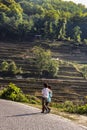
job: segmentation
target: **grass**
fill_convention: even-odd
[[[61,116],[70,120],[74,121],[74,122],[82,125],[87,126],[87,117],[84,115],[77,114],[73,114],[66,112],[64,112],[64,111],[57,108],[51,107],[51,113],[53,114],[57,114],[55,115]],[[37,104],[27,104],[27,105],[38,108],[39,109],[41,109],[42,106]]]

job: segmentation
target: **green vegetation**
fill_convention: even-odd
[[[57,61],[53,59],[52,60],[51,51],[50,50],[46,50],[40,47],[34,47],[33,50],[33,52],[35,56],[35,62],[38,69],[39,75],[43,75],[41,76],[45,75],[43,76],[47,77],[51,76],[49,77],[54,77],[58,75],[59,66],[58,68],[59,64],[58,66],[58,61]]]
[[[80,42],[81,42],[81,33],[82,33],[79,26],[75,26],[77,27],[74,27],[73,31],[74,29],[74,36],[73,36],[75,41]]]
[[[67,101],[63,104],[64,108],[64,111],[67,112],[72,113],[83,114],[87,114],[87,104],[81,105],[74,105],[73,102],[69,101]]]
[[[27,95],[23,94],[22,90],[14,84],[12,83],[11,83],[8,85],[9,86],[0,91],[0,98],[14,101],[27,103],[31,104],[35,104],[39,106],[40,105],[41,107],[41,101],[40,99],[36,97],[31,95]],[[87,114],[87,104],[83,105],[79,104],[81,105],[76,105],[72,103],[74,102],[70,101],[65,101],[65,103],[57,103],[53,102],[49,105],[53,108],[57,108],[58,111],[62,111],[63,113],[63,111],[71,113],[83,114]]]
[[[28,99],[27,98],[23,93],[20,88],[15,85],[16,84],[11,83],[7,86],[9,87],[4,88],[1,92],[0,97],[4,99],[12,100],[13,101],[24,102],[28,102]]]
[[[19,68],[15,65],[17,64],[13,61],[7,62],[9,61],[4,60],[1,64],[1,68],[0,66],[1,70],[2,76],[8,76],[12,75],[10,76],[23,73],[22,69],[21,68],[20,66]]]
[[[83,60],[84,56],[86,56],[86,46],[82,44],[76,45],[76,43],[64,41],[52,42],[50,41],[46,43],[44,41],[36,42],[35,43],[34,45],[38,45],[40,47],[34,47],[32,50],[32,41],[31,44],[20,44],[16,44],[2,43],[0,44],[1,50],[0,54],[1,56],[1,66],[0,71],[4,72],[5,71],[10,71],[16,75],[19,69],[20,65],[23,69],[23,73],[29,74],[30,75],[25,76],[29,78],[22,77],[24,78],[20,79],[9,77],[11,78],[5,77],[6,78],[0,77],[0,85],[1,87],[6,86],[10,81],[18,85],[16,86],[20,86],[24,92],[25,93],[33,94],[33,95],[37,92],[38,94],[39,92],[38,97],[40,97],[39,93],[40,94],[43,82],[48,82],[51,86],[52,84],[54,94],[53,101],[60,102],[64,102],[68,100],[72,101],[72,100],[76,101],[80,103],[84,96],[86,96],[87,82],[83,77],[84,77],[82,73],[83,71],[85,75],[85,77],[87,73],[85,64],[86,60]],[[51,104],[53,108],[58,108],[58,110],[70,112],[75,113],[80,113],[81,109],[83,114],[84,113],[86,113],[85,105],[79,104],[81,105],[74,105],[74,104],[70,102],[69,105],[71,106],[65,105],[69,103],[60,104],[54,103]],[[27,98],[29,103],[36,104],[41,104],[40,99],[36,98],[35,96],[25,95],[26,99]],[[75,64],[74,60],[71,62],[69,62],[69,58],[72,61],[73,57],[78,59],[78,63],[82,63],[80,64]],[[12,64],[10,68],[9,69],[11,59],[13,59],[14,62],[15,60],[16,65]],[[51,74],[48,78],[44,78],[47,76],[42,76],[42,75],[47,73],[48,72]],[[53,64],[50,65],[51,61],[55,61],[56,58],[56,65],[53,66],[52,67]],[[39,76],[35,77],[35,74],[32,73],[38,73],[39,69],[42,73],[42,74],[40,72]],[[50,50],[46,50],[45,46],[43,45],[48,45],[48,46]],[[12,100],[16,100],[14,94],[12,94]],[[57,65],[57,67],[58,71],[55,71],[51,72],[54,67],[54,71]],[[55,78],[56,79],[49,79],[49,77]],[[56,73],[54,72],[57,72],[57,76],[55,75]],[[32,74],[32,79],[30,74],[30,73]],[[41,76],[39,80],[40,73],[41,74]],[[3,59],[7,59],[5,60],[3,62]],[[9,47],[9,51],[7,50]],[[77,47],[75,48],[72,47]],[[79,50],[78,52],[76,51]],[[81,55],[81,60],[80,58]],[[63,60],[60,59],[65,59]]]
[[[0,92],[0,98],[10,100],[19,102],[23,102],[33,104],[41,104],[40,98],[39,100],[37,97],[27,94],[29,95],[25,95],[20,88],[15,85],[16,84],[11,83],[9,84],[8,85],[8,86],[2,90]]]
[[[51,103],[51,107],[53,108],[56,108],[56,112],[57,111],[61,112],[65,112],[77,114],[87,114],[87,104],[81,105],[83,104],[78,105],[80,104],[75,104],[71,101],[67,101],[69,100],[65,101],[64,103]],[[54,110],[55,110],[55,109],[54,109]]]
[[[67,39],[73,39],[80,42],[82,40],[87,39],[87,34],[86,36],[87,28],[87,8],[85,8],[85,6],[81,4],[76,5],[76,4],[70,1],[71,2],[66,2],[62,0],[24,0],[0,0],[0,40],[4,40],[2,39],[9,40],[15,40],[20,41],[29,40],[33,38],[35,38],[36,35],[40,35],[44,38],[55,39],[53,38],[62,40]],[[77,31],[78,31],[78,33],[77,37],[72,35],[74,30],[75,34],[74,32],[75,36]]]
[[[19,42],[34,40],[35,38],[35,42],[28,42],[26,47],[25,42],[17,47],[14,46],[8,43],[6,43],[9,49],[11,47],[12,50],[8,49],[5,53],[5,46],[4,49],[2,43],[0,44],[1,50],[0,56],[1,60],[0,73],[0,85],[2,84],[6,85],[10,81],[14,82],[23,89],[25,93],[34,93],[41,89],[41,85],[43,81],[47,81],[53,86],[53,90],[55,94],[54,101],[61,101],[66,103],[60,104],[55,103],[51,104],[52,106],[67,112],[85,114],[83,113],[87,113],[87,105],[75,105],[71,102],[66,102],[64,101],[68,99],[73,100],[79,99],[80,103],[80,97],[83,97],[87,94],[85,93],[87,86],[87,81],[86,83],[87,75],[87,67],[86,63],[87,43],[87,8],[83,5],[79,4],[77,5],[72,2],[66,2],[62,0],[0,0],[0,41],[5,41],[11,40]],[[34,96],[26,95],[14,84],[10,83],[8,87],[1,91],[1,97],[7,99],[15,101],[28,102],[34,104],[41,104],[40,100]],[[17,74],[22,75],[24,79],[11,78],[17,75]],[[75,61],[77,60],[82,64],[67,62],[71,60]],[[38,47],[31,48],[35,45],[40,46]],[[31,55],[30,50],[34,51]],[[52,78],[57,78],[53,80],[49,80]],[[28,78],[33,77],[33,80]],[[45,77],[44,80],[39,78],[42,78]],[[10,75],[9,79],[6,78]],[[81,58],[81,56],[84,52],[84,54]],[[7,59],[4,62],[3,59]],[[48,48],[51,50],[46,50]],[[81,59],[84,57],[84,60]],[[36,79],[34,78],[38,78],[38,80]],[[56,58],[61,58],[59,59]],[[65,59],[63,60],[60,59]],[[20,66],[22,67],[17,67]]]
[[[79,73],[81,73],[85,80],[86,78],[87,80],[87,65],[75,64],[73,64],[73,65]]]

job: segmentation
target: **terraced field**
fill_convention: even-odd
[[[2,79],[4,78],[0,77],[0,82],[1,88],[7,86],[8,84],[8,83],[12,82],[19,86],[24,92],[25,93],[33,94],[37,96],[40,96],[40,93],[43,86],[43,83],[46,82],[52,85],[53,93],[53,100],[59,102],[63,102],[67,100],[71,100],[75,102],[83,102],[85,99],[85,103],[86,101],[85,97],[87,96],[87,80],[85,80],[82,76],[72,65],[68,64],[64,64],[61,66],[60,67],[58,77],[57,79],[49,79],[41,78],[37,77],[37,70],[35,66],[34,62],[32,59],[33,56],[31,52],[31,45],[33,46],[37,44],[35,43],[23,43],[19,44],[11,43],[0,43],[0,63],[4,60],[9,60],[7,61],[13,60],[16,62],[17,66],[21,66],[23,70],[26,74],[27,71],[29,74],[27,78],[15,77],[17,78],[9,78],[9,77]],[[83,64],[83,63],[86,64],[87,62],[87,50],[86,46],[81,46],[74,48],[73,48],[72,44],[69,48],[68,45],[68,44],[61,46],[55,47],[57,46],[52,46],[52,42],[51,44],[50,42],[49,47],[53,53],[52,53],[54,58],[58,58],[63,60],[66,61],[70,61],[77,62]]]

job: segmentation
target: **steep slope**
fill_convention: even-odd
[[[38,79],[40,78],[36,76],[37,70],[34,63],[32,59],[32,54],[30,50],[36,43],[21,43],[21,46],[20,44],[6,43],[0,43],[0,63],[4,60],[9,60],[7,61],[13,60],[15,61],[17,65],[22,67],[22,68],[25,73],[28,72],[27,78],[15,77],[17,78],[4,78],[4,80],[1,76],[0,83],[1,87],[9,85],[7,84],[11,82],[12,82],[16,84],[20,87],[22,88],[22,89],[25,93],[34,94],[37,96],[41,96],[41,94],[40,93],[43,86],[43,83],[46,82],[52,85],[53,93],[53,100],[60,102],[63,102],[67,100],[71,100],[77,102],[85,100],[85,98],[87,95],[86,90],[87,92],[87,80],[84,80],[84,79],[80,73],[70,64],[62,64],[60,67],[59,71],[58,78],[54,79],[48,79],[42,78],[44,79]],[[73,61],[81,63],[86,63],[87,59],[86,54],[86,48],[82,47],[79,47],[79,53],[73,49],[71,51],[69,46],[65,48],[65,46],[60,47],[56,48],[52,47],[52,42],[50,47],[50,44],[49,47],[53,53],[53,57],[56,58],[62,59],[65,61]],[[70,56],[70,53],[73,53],[73,55],[71,54]],[[67,54],[67,58],[66,56]],[[73,57],[74,55],[74,59]]]

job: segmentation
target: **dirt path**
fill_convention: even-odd
[[[73,121],[73,122],[77,122],[76,123],[87,127],[87,116],[86,115],[72,114],[67,113],[63,112],[58,112],[58,110],[55,112],[52,113],[56,113],[56,114],[69,119]]]

